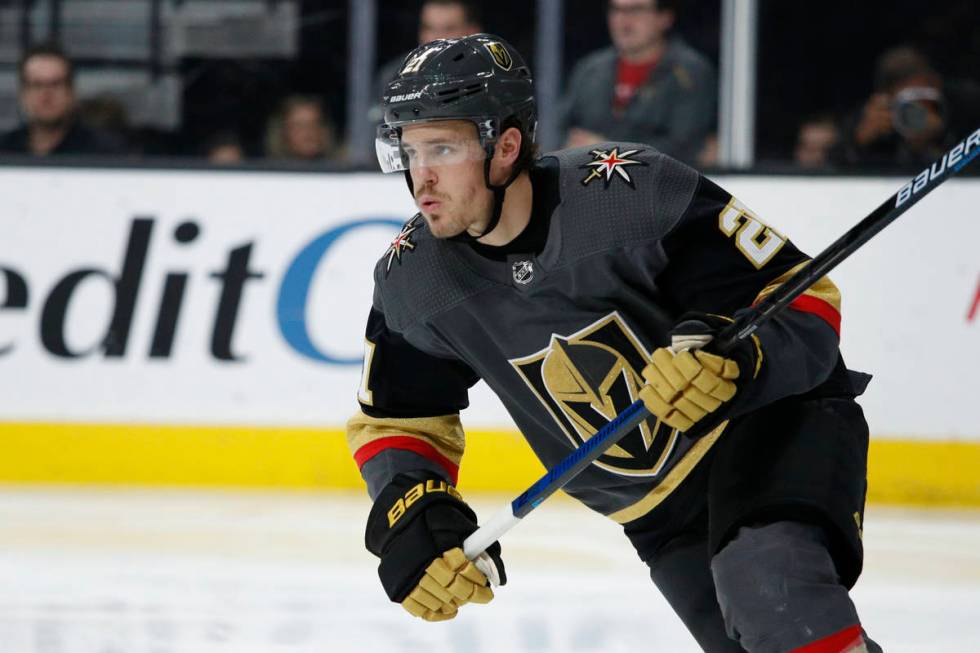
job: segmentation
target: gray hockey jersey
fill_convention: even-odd
[[[550,468],[638,398],[642,371],[656,348],[668,345],[668,331],[687,310],[733,316],[766,296],[808,260],[791,242],[727,192],[692,169],[642,144],[609,143],[545,155],[531,172],[534,203],[531,224],[543,229],[541,247],[492,257],[471,244],[434,238],[420,215],[410,219],[376,266],[374,305],[368,320],[364,380],[358,397],[361,409],[348,423],[348,442],[373,497],[400,471],[427,469],[455,482],[465,446],[458,412],[467,406],[467,389],[481,378],[495,392],[542,463]],[[698,440],[687,437],[650,417],[565,487],[567,493],[622,524],[643,516],[667,498],[724,433],[725,423]],[[824,278],[758,332],[764,357],[759,377],[739,404],[742,414],[786,396],[808,392],[822,384],[847,381],[839,355],[840,297],[835,285]]]

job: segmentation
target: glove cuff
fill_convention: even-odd
[[[412,522],[433,505],[441,503],[448,503],[476,523],[477,519],[476,515],[463,500],[457,489],[445,480],[433,474],[422,474],[416,475],[398,474],[381,492],[376,498],[369,514],[365,536],[366,549],[380,558],[386,553],[393,538],[411,526]]]
[[[416,586],[430,563],[450,549],[461,546],[465,538],[478,528],[476,514],[462,499],[455,487],[435,474],[398,474],[379,494],[369,515],[365,538],[366,548],[381,559],[378,569],[379,577],[387,595],[393,602],[402,602]],[[498,542],[487,550],[499,568],[499,575],[505,580]]]

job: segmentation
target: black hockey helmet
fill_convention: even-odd
[[[408,169],[408,163],[400,145],[401,128],[407,124],[443,120],[469,120],[476,126],[482,148],[492,158],[494,145],[502,129],[515,123],[522,133],[525,148],[532,148],[536,125],[536,110],[531,73],[520,54],[504,40],[490,34],[479,34],[457,39],[437,40],[418,47],[407,56],[397,76],[387,85],[383,98],[384,122],[378,129],[376,145],[379,162],[384,173]]]

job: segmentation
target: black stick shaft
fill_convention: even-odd
[[[715,340],[722,352],[732,347],[737,341],[748,337],[775,314],[782,310],[814,283],[906,211],[932,190],[971,162],[980,152],[980,128],[951,149],[945,156],[915,178],[801,269],[739,321],[721,332]],[[580,447],[567,456],[511,503],[464,541],[464,551],[469,559],[474,559],[553,493],[565,485],[611,446],[621,439],[650,413],[641,400],[637,400]],[[489,573],[489,568],[479,567]]]
[[[980,128],[908,183],[855,226],[850,229],[757,305],[754,310],[719,334],[715,344],[722,352],[730,350],[738,340],[748,337],[775,314],[782,310],[818,280],[829,272],[942,183],[961,170],[980,154]]]

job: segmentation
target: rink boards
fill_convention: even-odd
[[[401,177],[243,172],[1,168],[0,173],[0,407],[0,480],[349,488],[360,484],[341,432],[359,386],[363,323],[371,300],[371,267],[413,209]],[[842,349],[849,366],[876,374],[862,402],[873,431],[869,492],[873,501],[980,504],[980,414],[975,377],[980,354],[980,220],[980,180],[953,179],[875,239],[832,275],[843,293]],[[752,210],[813,255],[898,189],[905,179],[732,176],[716,179]],[[542,471],[488,389],[478,386],[463,417],[469,435],[460,484],[471,489],[519,490]]]

